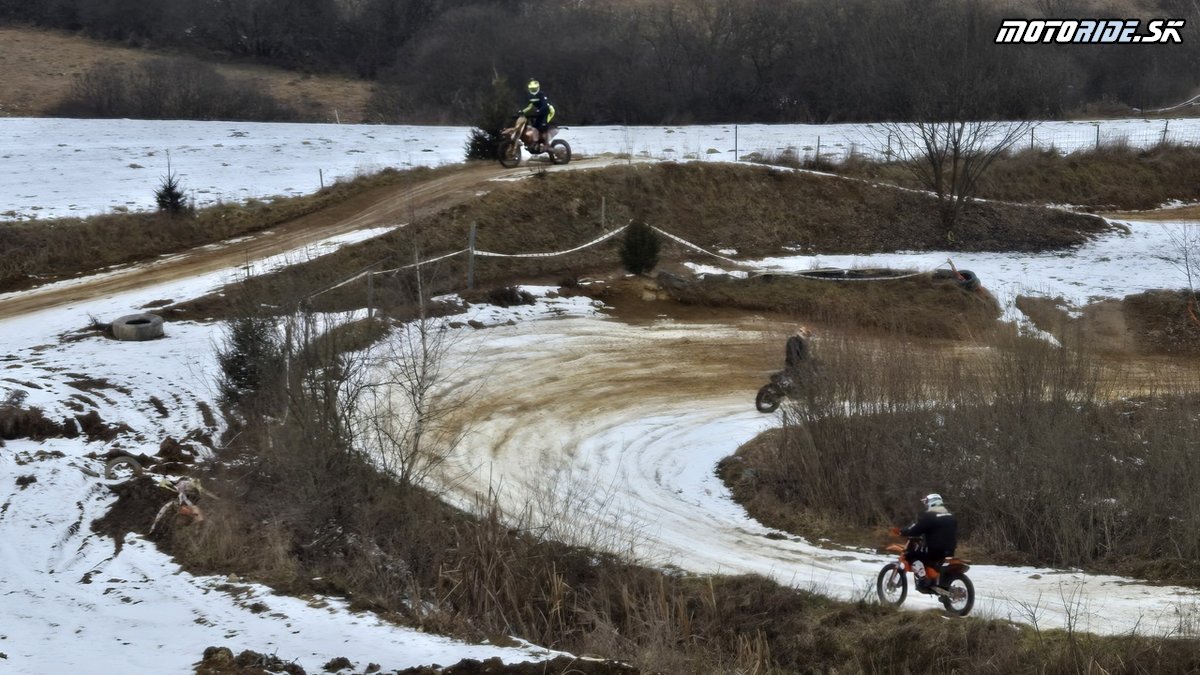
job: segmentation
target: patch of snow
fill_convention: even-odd
[[[353,125],[21,118],[0,118],[0,155],[9,160],[0,165],[0,220],[81,216],[116,210],[149,210],[154,208],[153,192],[166,172],[167,152],[188,196],[200,205],[314,193],[324,183],[392,167],[438,166],[463,161],[463,143],[470,133],[467,127],[388,125]],[[823,158],[838,159],[854,150],[862,154],[877,154],[888,144],[874,124],[797,125],[737,125],[735,148],[733,125],[572,127],[564,133],[577,157],[610,155],[615,163],[679,158],[703,161],[736,161],[754,150],[770,155],[794,147],[802,157],[820,144]],[[1126,137],[1134,148],[1153,145],[1161,139],[1164,120],[1130,119],[1039,123],[1034,133],[1036,144],[1065,152],[1094,146],[1099,128],[1101,141]],[[1171,133],[1187,139],[1200,135],[1200,118],[1169,119]]]

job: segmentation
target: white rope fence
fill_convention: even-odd
[[[543,258],[554,257],[576,252],[598,244],[617,235],[627,229],[629,226],[628,224],[603,235],[591,241],[573,248],[561,251],[541,253],[526,253],[510,254],[482,251],[475,251],[474,254],[478,256],[491,257],[516,258]]]
[[[507,258],[550,258],[574,253],[600,244],[627,230],[630,225],[627,224],[578,246],[560,251],[532,253],[504,253],[476,250],[467,248],[409,264],[385,270],[365,270],[306,296],[306,300],[339,288],[366,276],[374,274],[394,274],[403,270],[416,268],[465,254],[484,257]],[[774,272],[782,276],[801,276],[808,279],[827,281],[875,281],[900,279],[918,276],[925,272],[914,272],[910,274],[868,277],[834,276],[819,276],[819,274],[838,271],[837,267],[797,272]],[[713,252],[670,232],[654,226],[649,226],[653,231],[690,249],[740,267],[754,267],[749,263],[738,260]]]

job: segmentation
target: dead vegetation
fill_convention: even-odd
[[[960,339],[987,334],[996,329],[1000,311],[999,303],[985,290],[966,291],[952,280],[936,280],[927,273],[915,276],[867,282],[843,282],[784,275],[762,275],[745,279],[726,277],[708,278],[693,282],[665,284],[672,298],[687,304],[760,310],[798,317],[825,325],[846,325],[900,335]]]
[[[1107,143],[1095,148],[1063,154],[1054,148],[1016,150],[999,157],[979,180],[978,195],[985,198],[1023,203],[1069,205],[1095,211],[1125,211],[1153,209],[1174,201],[1191,202],[1200,199],[1200,185],[1193,177],[1200,174],[1200,148],[1166,143],[1143,149],[1120,143]],[[878,162],[856,155],[839,162],[823,162],[820,167],[809,167],[913,188],[922,187],[910,171],[898,162]],[[806,165],[803,159],[792,155],[770,158],[763,161],[788,166]]]
[[[503,643],[510,635],[574,653],[595,654],[627,664],[545,664],[537,672],[649,673],[752,672],[779,675],[796,672],[917,672],[944,673],[1045,672],[1188,672],[1200,665],[1192,642],[1140,637],[1100,638],[1069,631],[1038,631],[992,620],[947,621],[935,613],[898,612],[872,604],[838,602],[755,577],[701,577],[643,567],[601,552],[545,541],[516,514],[504,514],[485,498],[471,514],[452,509],[415,481],[398,483],[352,422],[353,400],[364,384],[361,358],[344,350],[360,329],[308,330],[297,324],[279,332],[260,325],[261,339],[279,345],[282,353],[309,355],[288,367],[265,370],[228,413],[232,437],[222,461],[202,478],[220,498],[203,504],[209,518],[200,526],[177,520],[152,536],[188,569],[201,573],[233,573],[289,593],[325,593],[349,598],[353,606],[430,631]],[[119,503],[98,526],[117,537],[130,530],[144,533],[164,493],[148,481],[132,481],[119,488]],[[889,354],[845,363],[834,352],[819,352],[832,373],[851,363],[863,402],[882,392],[913,393],[898,386],[905,360],[886,368]],[[905,478],[883,463],[855,474],[898,505],[904,498],[893,489]],[[529,666],[464,663],[444,672],[529,673]],[[255,657],[208,650],[206,661],[216,674]],[[1012,374],[1053,371],[1053,357],[1041,362],[1027,358],[999,371]],[[890,426],[900,432],[898,404],[892,419],[865,425],[868,436]],[[835,491],[812,496],[832,504],[837,494],[863,492],[826,482]],[[793,458],[773,456],[777,471],[797,465]],[[853,433],[833,422],[824,438]],[[793,485],[812,486],[821,466],[806,465],[818,471]],[[881,456],[896,452],[886,439],[877,447]],[[408,352],[417,365],[429,352]],[[1026,392],[1051,378],[1041,378],[1021,389]],[[837,458],[859,460],[839,447]],[[848,394],[838,387],[824,401]]]
[[[1183,497],[1200,474],[1193,452],[1200,403],[1184,362],[1134,381],[1130,374],[1079,349],[1056,347],[1043,341],[999,336],[986,351],[967,357],[930,357],[902,347],[878,354],[852,342],[822,342],[817,354],[821,367],[782,430],[742,448],[738,460],[725,462],[725,477],[757,516],[813,534],[850,530],[861,540],[882,527],[910,519],[918,495],[940,491],[960,517],[965,550],[991,560],[1114,570],[1175,582],[1200,583],[1200,550],[1187,533],[1200,525],[1200,502]]]
[[[401,172],[388,169],[379,173],[333,184],[312,195],[268,200],[250,200],[241,204],[222,204],[197,210],[194,216],[175,216],[165,213],[115,213],[83,219],[5,223],[0,226],[0,247],[8,253],[0,263],[0,290],[17,290],[54,280],[89,273],[109,266],[136,262],[261,231],[306,216],[332,220],[339,205],[359,195],[390,190],[424,180],[437,170],[417,169]],[[146,184],[147,195],[153,191],[154,185]]]
[[[965,204],[953,243],[945,240],[936,201],[924,194],[833,178],[762,168],[695,163],[617,166],[594,171],[546,173],[504,187],[369,242],[346,247],[309,264],[252,279],[225,295],[247,294],[271,305],[290,307],[311,295],[311,307],[327,311],[363,306],[367,291],[365,278],[324,293],[325,289],[367,269],[391,270],[416,260],[464,249],[471,223],[477,223],[477,249],[504,253],[550,252],[573,248],[637,217],[712,250],[730,248],[747,257],[816,250],[829,253],[865,253],[932,248],[958,250],[1045,250],[1073,246],[1108,229],[1099,218],[1037,208],[978,203]],[[619,258],[616,240],[562,257],[521,259],[477,258],[474,277],[479,285],[506,284],[521,278],[570,279],[588,271],[611,269]],[[430,266],[448,284],[431,290],[440,293],[464,287],[467,274],[465,255]],[[659,256],[664,263],[690,259],[710,260],[667,241]],[[182,307],[206,315],[219,315],[228,299],[208,297]],[[390,301],[386,290],[374,289],[382,307]],[[386,288],[387,276],[376,277]]]

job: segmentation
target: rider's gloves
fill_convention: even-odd
[[[892,536],[896,537],[900,536],[900,528],[896,527],[893,527],[889,528],[889,534]]]

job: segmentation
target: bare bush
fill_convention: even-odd
[[[1186,486],[1200,478],[1200,466],[1190,449],[1198,441],[1195,429],[1199,403],[1192,393],[1157,390],[1135,397],[1119,397],[1120,374],[1101,369],[1086,353],[1033,340],[1015,339],[979,361],[932,358],[917,350],[881,355],[854,343],[822,344],[823,367],[806,400],[793,410],[779,449],[779,460],[764,477],[780,498],[828,518],[869,527],[908,518],[918,493],[940,491],[962,516],[963,531],[973,546],[1011,557],[1068,566],[1195,557],[1200,547],[1187,533],[1200,524],[1200,500],[1167,496],[1191,494]]]
[[[210,65],[194,59],[163,58],[132,65],[103,62],[77,76],[68,95],[56,108],[55,113],[64,116],[113,118],[166,119],[285,120],[295,118],[295,113],[249,81],[227,79]]]
[[[898,161],[909,170],[921,185],[935,194],[939,200],[942,223],[948,239],[953,241],[955,227],[964,204],[975,196],[981,179],[994,162],[1027,135],[1033,124],[1029,122],[993,122],[952,119],[941,121],[919,121],[911,124],[887,123],[880,125],[888,137],[888,149],[893,151]]]

